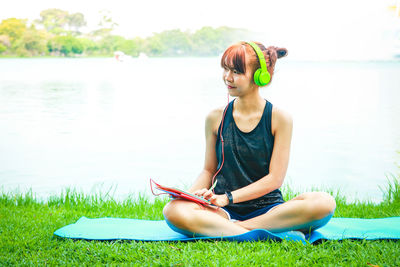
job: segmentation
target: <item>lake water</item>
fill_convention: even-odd
[[[149,177],[166,185],[189,186],[203,167],[205,143],[204,130],[205,117],[211,109],[226,104],[226,90],[222,82],[222,71],[219,66],[219,58],[152,58],[143,60],[137,59],[122,63],[109,59],[0,59],[0,182],[3,191],[25,191],[31,189],[39,198],[57,194],[67,187],[75,188],[86,193],[108,193],[119,199],[140,192],[149,196]],[[308,190],[313,187],[337,189],[349,199],[379,201],[383,198],[379,187],[387,187],[387,176],[400,173],[396,163],[400,162],[400,78],[400,62],[308,62],[292,61],[288,58],[277,61],[275,76],[271,86],[261,91],[262,95],[275,105],[291,113],[294,120],[292,148],[286,182],[296,191]]]

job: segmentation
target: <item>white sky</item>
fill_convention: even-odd
[[[99,21],[99,10],[109,10],[114,21],[120,24],[115,33],[129,37],[139,36],[144,37],[152,35],[152,33],[170,29],[195,30],[205,26],[227,26],[247,29],[260,33],[253,40],[262,42],[267,45],[286,47],[289,51],[289,55],[294,58],[325,59],[325,58],[336,59],[380,58],[388,55],[391,43],[393,27],[399,27],[400,18],[396,18],[386,8],[397,0],[307,0],[303,1],[275,0],[254,1],[222,0],[183,1],[175,0],[129,1],[115,0],[111,1],[99,0],[95,1],[75,0],[13,0],[2,6],[0,10],[0,20],[12,17],[34,19],[39,18],[40,11],[50,8],[57,8],[65,10],[71,13],[80,11],[84,14],[89,26],[95,26]]]

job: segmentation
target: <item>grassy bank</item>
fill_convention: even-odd
[[[168,199],[157,198],[154,202],[145,197],[131,198],[118,202],[107,196],[96,195],[90,196],[69,190],[61,195],[49,198],[46,202],[38,201],[32,194],[0,193],[0,266],[21,265],[82,265],[102,264],[119,265],[123,264],[136,265],[171,265],[184,266],[245,265],[290,266],[294,265],[305,266],[315,265],[328,266],[368,266],[372,264],[383,266],[400,266],[400,242],[392,241],[327,241],[317,245],[305,245],[293,242],[261,242],[239,243],[215,241],[179,243],[155,242],[134,242],[120,241],[106,242],[63,239],[53,236],[53,232],[60,227],[76,222],[82,215],[90,218],[107,217],[137,218],[158,220],[163,219],[161,211]],[[336,217],[376,218],[394,216],[400,216],[400,183],[394,179],[386,188],[384,200],[378,204],[365,202],[347,203],[344,197],[334,193],[337,202]],[[285,200],[296,194],[288,188],[284,188]]]

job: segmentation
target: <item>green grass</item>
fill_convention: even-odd
[[[317,245],[304,245],[300,243],[284,241],[280,242],[269,241],[240,243],[219,241],[179,242],[139,242],[117,241],[106,242],[63,239],[52,235],[56,229],[75,222],[82,216],[93,218],[104,217],[113,217],[151,219],[155,220],[163,219],[161,211],[168,199],[156,198],[154,202],[143,196],[116,201],[107,194],[87,195],[71,190],[66,190],[62,195],[51,197],[45,201],[40,201],[30,192],[25,194],[17,193],[0,193],[0,266],[31,265],[131,265],[148,266],[152,265],[183,266],[230,266],[234,265],[299,266],[319,265],[324,266],[368,266],[372,264],[383,266],[400,266],[400,242],[392,241],[369,241],[363,240],[325,241]],[[385,189],[384,199],[380,204],[365,202],[347,203],[344,197],[330,191],[335,196],[337,203],[335,217],[376,218],[394,216],[400,216],[400,184],[398,179],[393,179]],[[287,200],[296,194],[287,187],[283,189]]]

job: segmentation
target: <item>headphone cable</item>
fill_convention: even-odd
[[[223,166],[224,162],[224,142],[222,133],[223,129],[224,120],[226,113],[227,110],[229,105],[229,93],[228,91],[227,98],[227,105],[224,111],[223,116],[221,121],[220,130],[221,149],[222,153],[222,162],[220,167],[214,175],[212,179],[212,183],[211,183],[213,186],[215,178],[221,170]],[[213,187],[212,191],[214,195],[215,194],[214,189]]]

